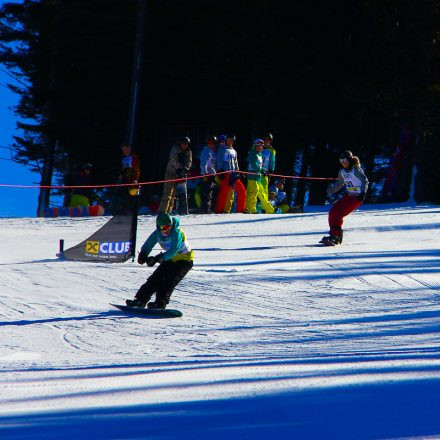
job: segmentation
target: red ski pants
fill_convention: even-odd
[[[330,234],[332,235],[341,236],[341,232],[343,223],[343,218],[352,212],[359,207],[363,203],[355,196],[350,196],[346,193],[341,199],[337,201],[335,205],[330,209],[329,214],[329,218]]]
[[[216,213],[230,212],[226,208],[227,201],[231,191],[235,191],[237,195],[236,211],[240,213],[244,212],[246,207],[246,190],[243,184],[239,178],[234,178],[233,185],[230,185],[231,174],[225,174],[221,180],[220,187],[217,200]]]

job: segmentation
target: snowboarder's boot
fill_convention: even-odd
[[[334,235],[330,235],[330,236],[327,242],[329,246],[335,246],[341,244],[341,240],[339,236]]]
[[[164,302],[158,301],[157,300],[153,302],[149,302],[147,306],[148,308],[149,309],[162,309],[162,310],[166,308],[166,304]]]
[[[328,241],[330,238],[330,236],[324,236],[319,242],[319,243],[323,243],[323,244],[327,242],[328,242]]]
[[[326,236],[321,239],[320,243],[321,243],[327,246],[335,246],[341,244],[341,237],[334,235],[329,235],[331,236]]]
[[[145,308],[146,304],[146,303],[136,298],[132,299],[134,300],[127,299],[126,301],[126,305],[129,307],[132,307]]]

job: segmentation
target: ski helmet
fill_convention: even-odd
[[[189,145],[191,142],[190,138],[186,136],[187,137],[183,137],[179,140],[179,144],[185,144]]]
[[[235,134],[228,134],[227,137],[227,139],[233,139],[234,143],[236,141],[236,137]]]
[[[218,141],[217,137],[215,135],[211,135],[213,136],[210,136],[207,138],[207,142],[210,142],[217,143]]]
[[[260,138],[258,138],[254,140],[253,144],[254,146],[258,144],[264,144],[264,140]]]
[[[347,150],[342,150],[339,155],[339,159],[349,159],[353,158],[353,153],[351,151]]]
[[[173,222],[173,220],[171,216],[169,214],[165,213],[160,213],[156,219],[156,225],[157,229],[161,229],[161,227],[166,226],[172,226]]]
[[[218,136],[218,142],[225,142],[227,138],[227,135],[223,134],[222,134]]]

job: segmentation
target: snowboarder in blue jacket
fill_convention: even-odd
[[[180,219],[176,217],[171,217],[169,214],[163,213],[156,218],[156,230],[151,233],[142,247],[138,257],[138,263],[142,265],[146,263],[150,268],[159,262],[159,267],[154,271],[144,284],[140,287],[133,300],[126,300],[127,306],[144,308],[148,304],[148,308],[157,309],[165,309],[175,288],[191,269],[193,265],[194,253],[180,227]],[[155,256],[149,256],[153,248],[156,244],[160,245],[164,251]],[[150,303],[149,301],[154,293],[156,293],[156,300]]]

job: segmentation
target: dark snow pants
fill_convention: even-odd
[[[329,218],[330,234],[336,236],[341,237],[342,233],[343,218],[352,212],[359,207],[363,203],[355,196],[350,196],[346,193],[342,198],[337,201],[334,206],[330,209],[329,214]]]
[[[216,193],[215,195],[217,185],[216,184],[214,176],[205,176],[202,181],[201,188],[201,213],[212,213],[212,209],[215,204],[214,198],[216,198]]]
[[[147,280],[146,283],[141,286],[135,297],[144,302],[148,302],[154,293],[156,293],[156,302],[162,303],[164,305],[168,304],[172,293],[181,280],[182,280],[193,266],[193,261],[180,260],[175,262],[170,261],[166,261],[160,264]]]

